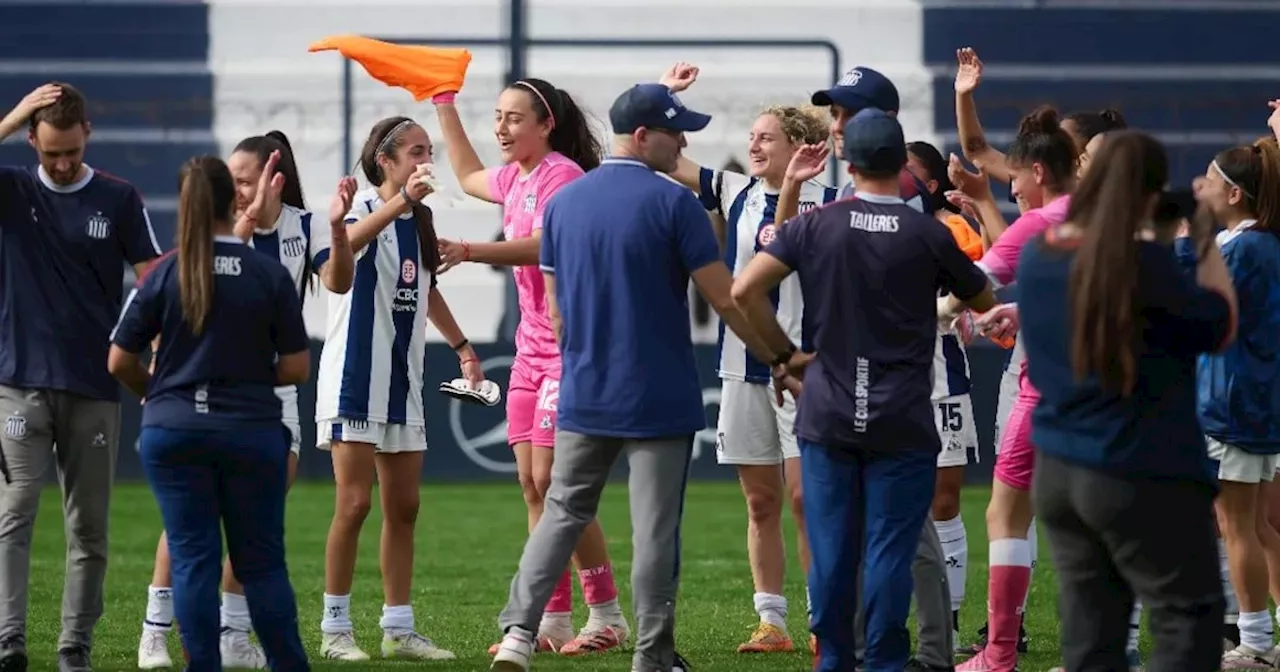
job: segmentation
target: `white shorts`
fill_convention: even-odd
[[[290,449],[296,458],[300,455],[301,433],[298,393],[296,386],[282,386],[276,388],[275,392],[282,402],[282,422],[289,430],[291,437]]]
[[[390,424],[368,421],[361,421],[339,418],[317,422],[317,447],[322,450],[330,450],[332,441],[352,442],[372,444],[378,453],[423,452],[427,450],[425,427],[399,424]]]
[[[942,446],[937,462],[937,468],[962,467],[968,464],[969,454],[972,452],[977,462],[977,438],[971,399],[970,395],[964,394],[933,401],[935,409],[935,422]]]
[[[1265,455],[1249,453],[1235,446],[1220,442],[1210,437],[1206,437],[1208,457],[1219,462],[1218,480],[1249,484],[1272,481],[1280,464],[1280,455]]]
[[[1011,352],[1010,358],[1007,366],[1001,375],[998,396],[998,405],[994,422],[994,452],[998,454],[1002,439],[1003,429],[1008,422],[1019,393],[1019,380],[1022,363],[1025,357],[1022,341],[1018,340]]]
[[[791,458],[798,458],[800,454],[794,432],[796,405],[789,392],[784,394],[784,405],[780,408],[776,403],[773,388],[768,384],[753,383],[731,380],[722,380],[716,443],[717,463],[724,465],[778,465]]]

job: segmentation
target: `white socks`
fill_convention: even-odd
[[[1240,616],[1238,600],[1230,576],[1228,555],[1224,540],[1220,537],[1217,542],[1219,556],[1221,583],[1226,605],[1224,624],[1236,624]]]
[[[1256,612],[1240,613],[1238,623],[1242,645],[1259,652],[1268,652],[1274,647],[1274,632],[1270,612],[1265,610]]]
[[[1141,624],[1141,617],[1143,609],[1141,602],[1135,599],[1129,623],[1128,640],[1126,651],[1134,651],[1138,650]]]
[[[412,633],[416,627],[412,605],[406,605],[390,606],[384,605],[379,625],[387,635],[396,636]]]
[[[785,630],[788,611],[788,604],[785,596],[756,592],[753,597],[754,605],[762,623],[767,623]]]
[[[951,606],[952,611],[960,610],[964,601],[966,587],[967,565],[967,534],[962,517],[958,515],[953,519],[933,522],[939,538],[945,559],[946,573],[950,590]]]
[[[143,627],[144,631],[153,632],[167,632],[171,630],[174,616],[174,611],[171,588],[150,586],[148,592],[148,598]]]
[[[336,634],[353,632],[354,628],[350,618],[350,595],[331,595],[326,593],[323,598],[324,609],[321,624],[321,631],[326,634]]]
[[[253,630],[247,601],[244,596],[223,591],[222,595],[221,612],[221,627],[247,633]]]
[[[614,626],[626,621],[616,598],[609,601],[594,605],[589,605],[589,613],[587,625],[588,630],[599,628],[606,626]]]

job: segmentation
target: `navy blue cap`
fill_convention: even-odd
[[[906,165],[907,155],[903,130],[898,121],[882,110],[870,108],[857,112],[844,128],[843,158],[856,169],[877,173],[896,173]]]
[[[610,108],[609,117],[614,133],[629,134],[640,128],[648,128],[684,132],[702,131],[709,123],[712,117],[691,110],[684,106],[677,96],[661,83],[635,85],[618,97]]]
[[[812,105],[825,106],[837,105],[853,112],[868,108],[876,108],[887,111],[897,112],[900,108],[899,94],[893,83],[884,75],[873,69],[859,66],[849,71],[832,88],[814,93],[811,98]]]

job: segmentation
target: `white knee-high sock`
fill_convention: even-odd
[[[940,540],[945,559],[947,577],[951,595],[951,609],[956,612],[962,607],[965,597],[967,569],[967,538],[966,529],[961,515],[957,514],[953,519],[939,521],[935,521],[934,525]]]

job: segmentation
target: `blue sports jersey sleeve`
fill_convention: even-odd
[[[944,225],[928,229],[929,240],[935,254],[938,265],[937,283],[940,289],[963,301],[973,298],[985,289],[989,281],[986,274],[960,249],[954,237]]]
[[[1165,248],[1152,244],[1141,245],[1139,286],[1144,296],[1145,311],[1152,335],[1157,335],[1162,345],[1174,352],[1190,355],[1214,351],[1221,346],[1231,328],[1230,306],[1224,296],[1199,286],[1180,269],[1173,255]]]
[[[688,272],[694,272],[720,259],[719,245],[712,228],[708,223],[708,216],[696,197],[688,190],[681,190],[674,205],[673,229],[674,241],[682,262]]]
[[[544,272],[555,273],[555,256],[553,227],[556,217],[556,203],[553,199],[546,207],[544,211],[540,240],[539,261],[540,269]]]
[[[163,300],[163,281],[153,273],[136,285],[127,298],[116,326],[111,335],[111,342],[125,351],[132,353],[142,353],[161,331],[161,304]]]
[[[717,192],[716,185],[716,177],[717,171],[707,168],[700,168],[699,173],[699,199],[700,203],[705,210],[718,212],[722,209],[721,202],[721,194]]]
[[[297,291],[288,275],[281,269],[276,275],[275,290],[275,318],[274,333],[277,353],[284,355],[289,355],[309,349],[308,338],[301,310],[301,304]]]
[[[140,195],[136,189],[130,188],[118,217],[121,242],[125,259],[131,264],[137,264],[152,260],[162,253],[147,211]]]
[[[777,228],[774,240],[762,252],[775,258],[792,270],[797,270],[801,261],[811,222],[816,215],[811,212],[793,218]]]

